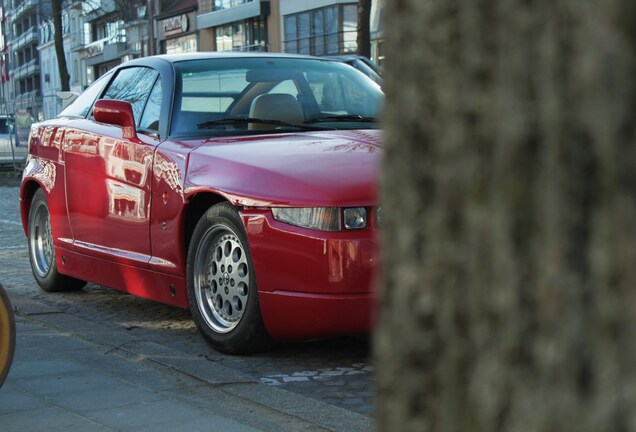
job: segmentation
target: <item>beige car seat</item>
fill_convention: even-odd
[[[256,97],[252,102],[249,113],[249,117],[268,120],[277,120],[288,123],[301,125],[304,121],[304,116],[300,105],[294,96],[289,94],[275,93],[265,94]],[[273,129],[280,126],[257,123],[250,123],[248,128],[252,130],[267,129]]]

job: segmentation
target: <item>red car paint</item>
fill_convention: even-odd
[[[129,142],[112,126],[86,124],[87,120],[74,121],[72,125],[54,119],[41,124],[30,140],[31,151],[25,171],[21,191],[21,206],[24,225],[27,217],[32,182],[41,185],[50,196],[54,244],[60,252],[57,264],[63,273],[147,298],[186,308],[185,277],[184,213],[191,197],[201,192],[213,192],[241,207],[254,263],[264,321],[271,336],[280,339],[315,337],[344,333],[368,331],[371,327],[373,283],[378,257],[375,227],[353,232],[322,232],[288,225],[274,220],[270,211],[258,207],[296,205],[372,207],[377,204],[377,171],[382,151],[379,131],[335,131],[176,142]],[[307,311],[314,309],[314,319],[307,320]]]

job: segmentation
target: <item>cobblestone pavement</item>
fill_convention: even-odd
[[[26,239],[22,230],[19,213],[17,180],[0,178],[0,281],[10,294],[15,292],[51,306],[65,313],[98,323],[106,329],[125,329],[137,339],[157,343],[174,350],[200,357],[246,374],[263,383],[307,396],[367,416],[372,417],[373,366],[370,360],[370,345],[368,337],[345,337],[320,341],[281,344],[270,352],[251,356],[228,356],[217,352],[208,346],[198,334],[188,312],[91,284],[77,292],[49,294],[40,290],[33,278],[28,260]]]

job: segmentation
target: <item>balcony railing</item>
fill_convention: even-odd
[[[16,7],[11,15],[11,20],[14,22],[21,18],[23,14],[29,10],[29,9],[33,8],[38,4],[38,0],[24,0]]]
[[[11,73],[13,79],[18,80],[30,75],[34,74],[39,73],[40,69],[37,59],[32,59],[27,63],[23,64],[23,65],[13,69]]]
[[[38,105],[38,101],[40,103],[42,102],[38,100],[41,98],[41,92],[38,90],[34,90],[30,91],[27,91],[23,93],[16,93],[14,100],[14,108],[16,111],[30,107],[32,108]],[[28,128],[23,139],[25,143],[28,135]]]
[[[79,9],[81,10],[83,6],[82,1],[78,0],[68,0],[67,2],[62,5],[70,9]]]
[[[84,3],[83,15],[84,17],[84,22],[91,22],[96,20],[116,10],[115,3],[113,0],[95,0],[97,1],[88,2]]]
[[[130,42],[126,43],[125,47],[125,51],[127,54],[138,55],[142,55],[143,45],[142,41],[136,41],[134,42]]]
[[[15,51],[19,50],[23,47],[33,42],[38,40],[38,34],[36,28],[32,27],[26,31],[16,38],[11,48]]]
[[[85,45],[84,48],[86,53],[86,57],[92,57],[103,53],[105,45],[125,43],[127,38],[123,35],[118,35],[116,36],[109,36]]]

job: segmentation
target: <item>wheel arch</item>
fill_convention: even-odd
[[[214,205],[224,202],[231,202],[220,194],[207,191],[205,192],[199,192],[191,196],[185,211],[184,226],[184,249],[187,256],[192,236],[195,228],[199,220],[208,209]]]
[[[20,205],[21,219],[24,232],[28,237],[28,217],[33,197],[37,191],[42,188],[42,185],[37,181],[33,179],[28,179],[23,182],[20,189]]]
[[[244,224],[239,211],[244,207],[212,193],[198,196],[192,203],[192,208],[187,210],[188,232],[188,247],[193,253],[187,256],[186,276],[189,308],[200,332],[206,341],[219,351],[230,354],[252,353],[269,349],[274,343],[263,322],[251,253],[246,235],[242,228]],[[216,284],[211,282],[209,271],[213,268],[220,268],[224,273],[225,282],[218,281],[225,287],[225,298],[221,298],[221,305],[211,306],[208,289],[220,296],[215,290]],[[216,264],[211,268],[208,253],[212,245],[218,245],[219,234],[227,237],[223,239],[225,253],[219,254],[213,253]],[[233,237],[235,243],[230,250],[240,246],[242,252],[237,255],[228,252],[229,237]],[[235,305],[233,296],[240,296],[239,307]],[[219,307],[229,315],[217,314]],[[222,257],[231,261],[219,262]],[[225,309],[231,301],[230,310]],[[223,264],[227,264],[227,270],[223,269]],[[239,294],[243,282],[243,293]],[[240,267],[245,266],[242,275]],[[211,270],[218,276],[217,270]],[[239,277],[238,282],[233,277]]]

